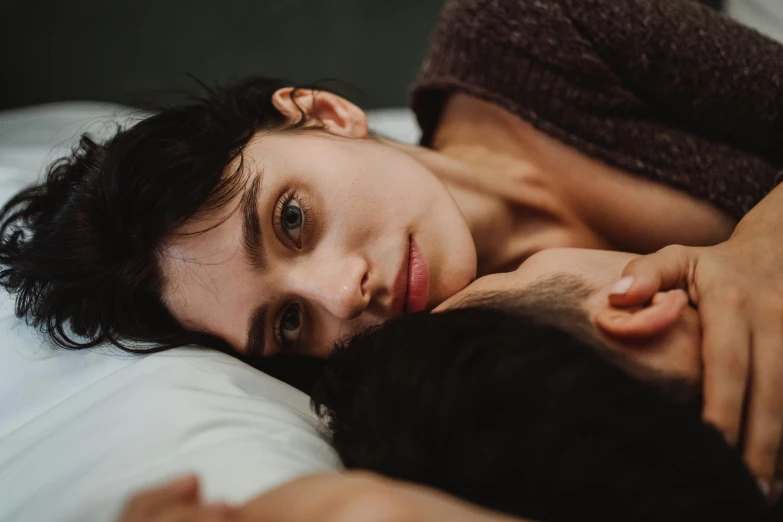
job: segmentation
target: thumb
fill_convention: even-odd
[[[618,307],[638,306],[647,303],[659,292],[679,288],[687,290],[690,272],[698,256],[699,248],[671,245],[664,248],[655,253],[639,257],[628,263],[623,271],[621,279],[616,282],[609,293],[609,300],[612,305]]]

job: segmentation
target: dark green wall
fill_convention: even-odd
[[[187,73],[207,82],[234,80],[252,74],[276,76],[304,82],[333,77],[351,84],[361,91],[354,98],[367,107],[405,105],[408,89],[425,54],[429,35],[444,0],[238,0],[221,2],[212,0],[131,2],[112,0],[0,0],[0,108],[67,99],[105,100],[126,103],[170,101],[179,95],[170,91],[196,89]]]
[[[701,0],[702,2],[703,3],[715,9],[720,10],[722,9],[724,5],[724,1],[722,0]]]
[[[276,76],[303,82],[335,77],[358,88],[346,94],[367,108],[405,105],[408,89],[426,52],[429,35],[444,0],[172,0],[131,2],[116,0],[0,0],[0,108],[63,100],[103,100],[130,104],[157,103],[179,99],[184,91],[197,90],[188,73],[208,83],[231,81],[252,74]],[[720,0],[703,0],[716,6]]]

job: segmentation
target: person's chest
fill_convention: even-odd
[[[519,183],[521,193],[532,186],[545,188],[546,197],[557,202],[551,206],[558,208],[568,233],[559,235],[563,244],[547,245],[613,249],[641,253],[653,252],[669,244],[698,245],[716,244],[728,238],[736,223],[726,213],[710,203],[696,198],[670,185],[632,174],[604,163],[554,138],[500,107],[465,94],[458,93],[450,97],[444,109],[433,146],[441,147],[475,164],[485,162],[489,176],[517,175],[523,171],[527,178],[539,177],[534,183]],[[520,222],[520,234],[514,240],[521,245],[527,241],[539,241],[534,230]],[[525,194],[515,194],[509,191],[508,199],[526,201]],[[528,245],[521,250],[531,250]]]

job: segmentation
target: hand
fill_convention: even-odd
[[[126,505],[120,517],[118,522],[227,522],[236,520],[236,510],[228,505],[220,504],[205,505],[201,502],[197,476],[186,476],[162,486],[143,491],[133,496]]]
[[[776,472],[776,465],[783,435],[783,237],[778,226],[772,227],[762,214],[750,212],[739,224],[729,241],[710,247],[669,246],[656,253],[636,259],[625,268],[621,281],[630,285],[625,292],[610,295],[611,304],[618,307],[639,305],[651,299],[658,291],[681,288],[687,291],[691,302],[698,307],[703,333],[702,357],[704,368],[704,420],[716,426],[732,446],[737,444],[744,428],[743,457],[750,470],[759,480],[760,487],[769,495]],[[743,428],[743,412],[746,416]]]

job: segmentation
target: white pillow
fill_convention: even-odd
[[[335,453],[319,434],[319,424],[310,410],[308,396],[226,355],[197,348],[183,348],[145,357],[128,356],[111,348],[73,352],[52,348],[13,315],[13,302],[7,294],[0,295],[0,522],[113,521],[128,496],[138,489],[190,471],[201,475],[206,499],[239,502],[304,473],[340,469]],[[0,112],[0,202],[4,202],[16,191],[40,178],[47,164],[64,153],[80,132],[110,133],[115,119],[127,121],[142,115],[112,104],[67,103]],[[407,110],[383,111],[370,119],[374,131],[413,143],[419,134],[413,117]]]
[[[318,423],[309,409],[308,396],[224,354],[195,348],[184,348],[144,357],[109,355],[109,350],[69,352],[42,345],[27,327],[20,328],[15,317],[1,319],[0,382],[0,517],[3,522],[75,521],[113,521],[126,498],[139,488],[188,472],[200,474],[206,498],[241,502],[264,490],[302,474],[340,469],[337,457],[318,432]]]

